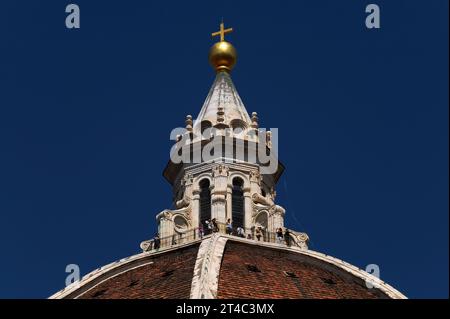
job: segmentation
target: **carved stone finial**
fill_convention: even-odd
[[[251,117],[252,122],[251,127],[256,129],[257,128],[259,127],[259,120],[258,116],[256,112],[253,112],[252,115],[252,119]]]
[[[187,115],[186,118],[185,122],[186,126],[186,130],[190,132],[192,132],[193,128],[193,122],[192,117],[191,115]]]
[[[267,147],[272,148],[272,133],[271,131],[267,131],[266,134],[266,141]]]

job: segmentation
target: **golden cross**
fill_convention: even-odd
[[[212,37],[214,37],[220,35],[220,41],[224,41],[225,34],[232,32],[234,30],[231,28],[226,29],[225,30],[224,25],[223,21],[220,25],[220,31],[212,33]]]

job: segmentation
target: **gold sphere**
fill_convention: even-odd
[[[237,54],[235,48],[231,43],[225,41],[221,41],[214,44],[211,48],[209,52],[209,58],[210,64],[214,67],[216,71],[220,71],[224,70],[227,71],[231,71],[236,63],[237,58]]]

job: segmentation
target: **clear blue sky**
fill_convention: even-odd
[[[236,31],[227,38],[237,47],[239,58],[233,80],[249,112],[258,111],[262,127],[280,129],[280,157],[287,168],[278,188],[278,202],[287,209],[286,226],[307,232],[312,240],[311,248],[338,257],[364,269],[367,264],[379,264],[383,279],[410,297],[448,297],[449,250],[448,243],[448,0],[298,1],[73,1],[81,7],[81,30],[65,29],[65,1],[8,0],[0,4],[0,297],[40,298],[49,296],[64,286],[66,264],[79,264],[83,274],[112,261],[139,252],[140,241],[150,238],[155,230],[155,215],[172,204],[170,190],[161,173],[169,158],[169,131],[184,124],[185,114],[197,115],[215,76],[207,61],[208,50],[213,41],[209,34],[217,29],[221,18]],[[381,6],[381,30],[365,29],[365,6],[372,2]]]

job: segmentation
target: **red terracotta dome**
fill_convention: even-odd
[[[353,266],[338,259],[313,251],[287,247],[283,245],[259,242],[217,234],[194,242],[157,252],[144,253],[126,258],[98,269],[87,275],[80,281],[55,294],[50,298],[113,299],[153,299],[168,298],[172,299],[203,298],[233,299],[238,298],[271,299],[290,298],[300,299],[309,298],[332,299],[371,299],[406,298],[401,293],[380,280]],[[368,288],[367,281],[375,284],[374,288]]]

